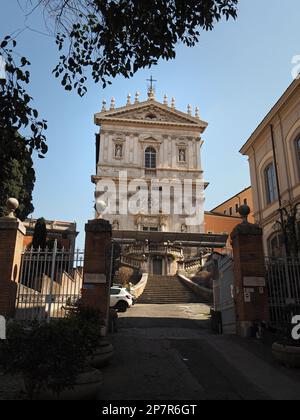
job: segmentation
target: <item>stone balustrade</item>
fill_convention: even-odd
[[[140,269],[143,262],[143,261],[138,260],[131,258],[127,256],[122,256],[121,259],[121,264],[128,266],[135,269]]]
[[[200,257],[196,258],[189,261],[185,261],[179,262],[179,271],[189,272],[189,273],[197,271],[202,268],[202,258]]]
[[[128,255],[163,255],[161,256],[168,255],[172,255],[178,258],[183,258],[183,252],[182,248],[173,246],[174,245],[146,244],[139,244],[137,245],[131,245],[127,246],[124,250],[124,253]]]

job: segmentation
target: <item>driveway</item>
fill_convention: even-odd
[[[274,364],[272,360],[264,357],[266,350],[262,344],[256,341],[241,340],[235,337],[214,336],[209,329],[209,306],[202,304],[181,305],[137,305],[119,317],[119,332],[112,337],[116,353],[111,365],[103,370],[105,384],[99,400],[191,400],[195,401],[208,400],[263,400],[300,399],[300,383],[297,376]]]

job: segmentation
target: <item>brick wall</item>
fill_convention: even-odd
[[[17,283],[19,280],[19,275],[25,230],[24,225],[16,219],[1,218],[0,221],[0,315],[8,316],[12,316],[14,312],[17,288]]]

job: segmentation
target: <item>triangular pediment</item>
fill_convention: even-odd
[[[199,119],[190,115],[174,109],[155,101],[147,101],[142,103],[132,105],[128,105],[125,107],[102,112],[95,115],[96,123],[102,123],[105,121],[115,121],[113,120],[121,121],[140,122],[152,124],[181,124],[204,128],[208,125]]]

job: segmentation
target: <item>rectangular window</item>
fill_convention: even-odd
[[[156,169],[157,160],[156,151],[154,148],[150,147],[148,147],[145,152],[145,167],[148,169]]]
[[[145,227],[144,225],[143,230],[145,232],[159,232],[159,228],[157,227]]]
[[[236,204],[235,207],[235,212],[238,213],[239,209],[239,204]]]
[[[231,217],[233,214],[233,209],[232,206],[229,210],[229,213]]]

